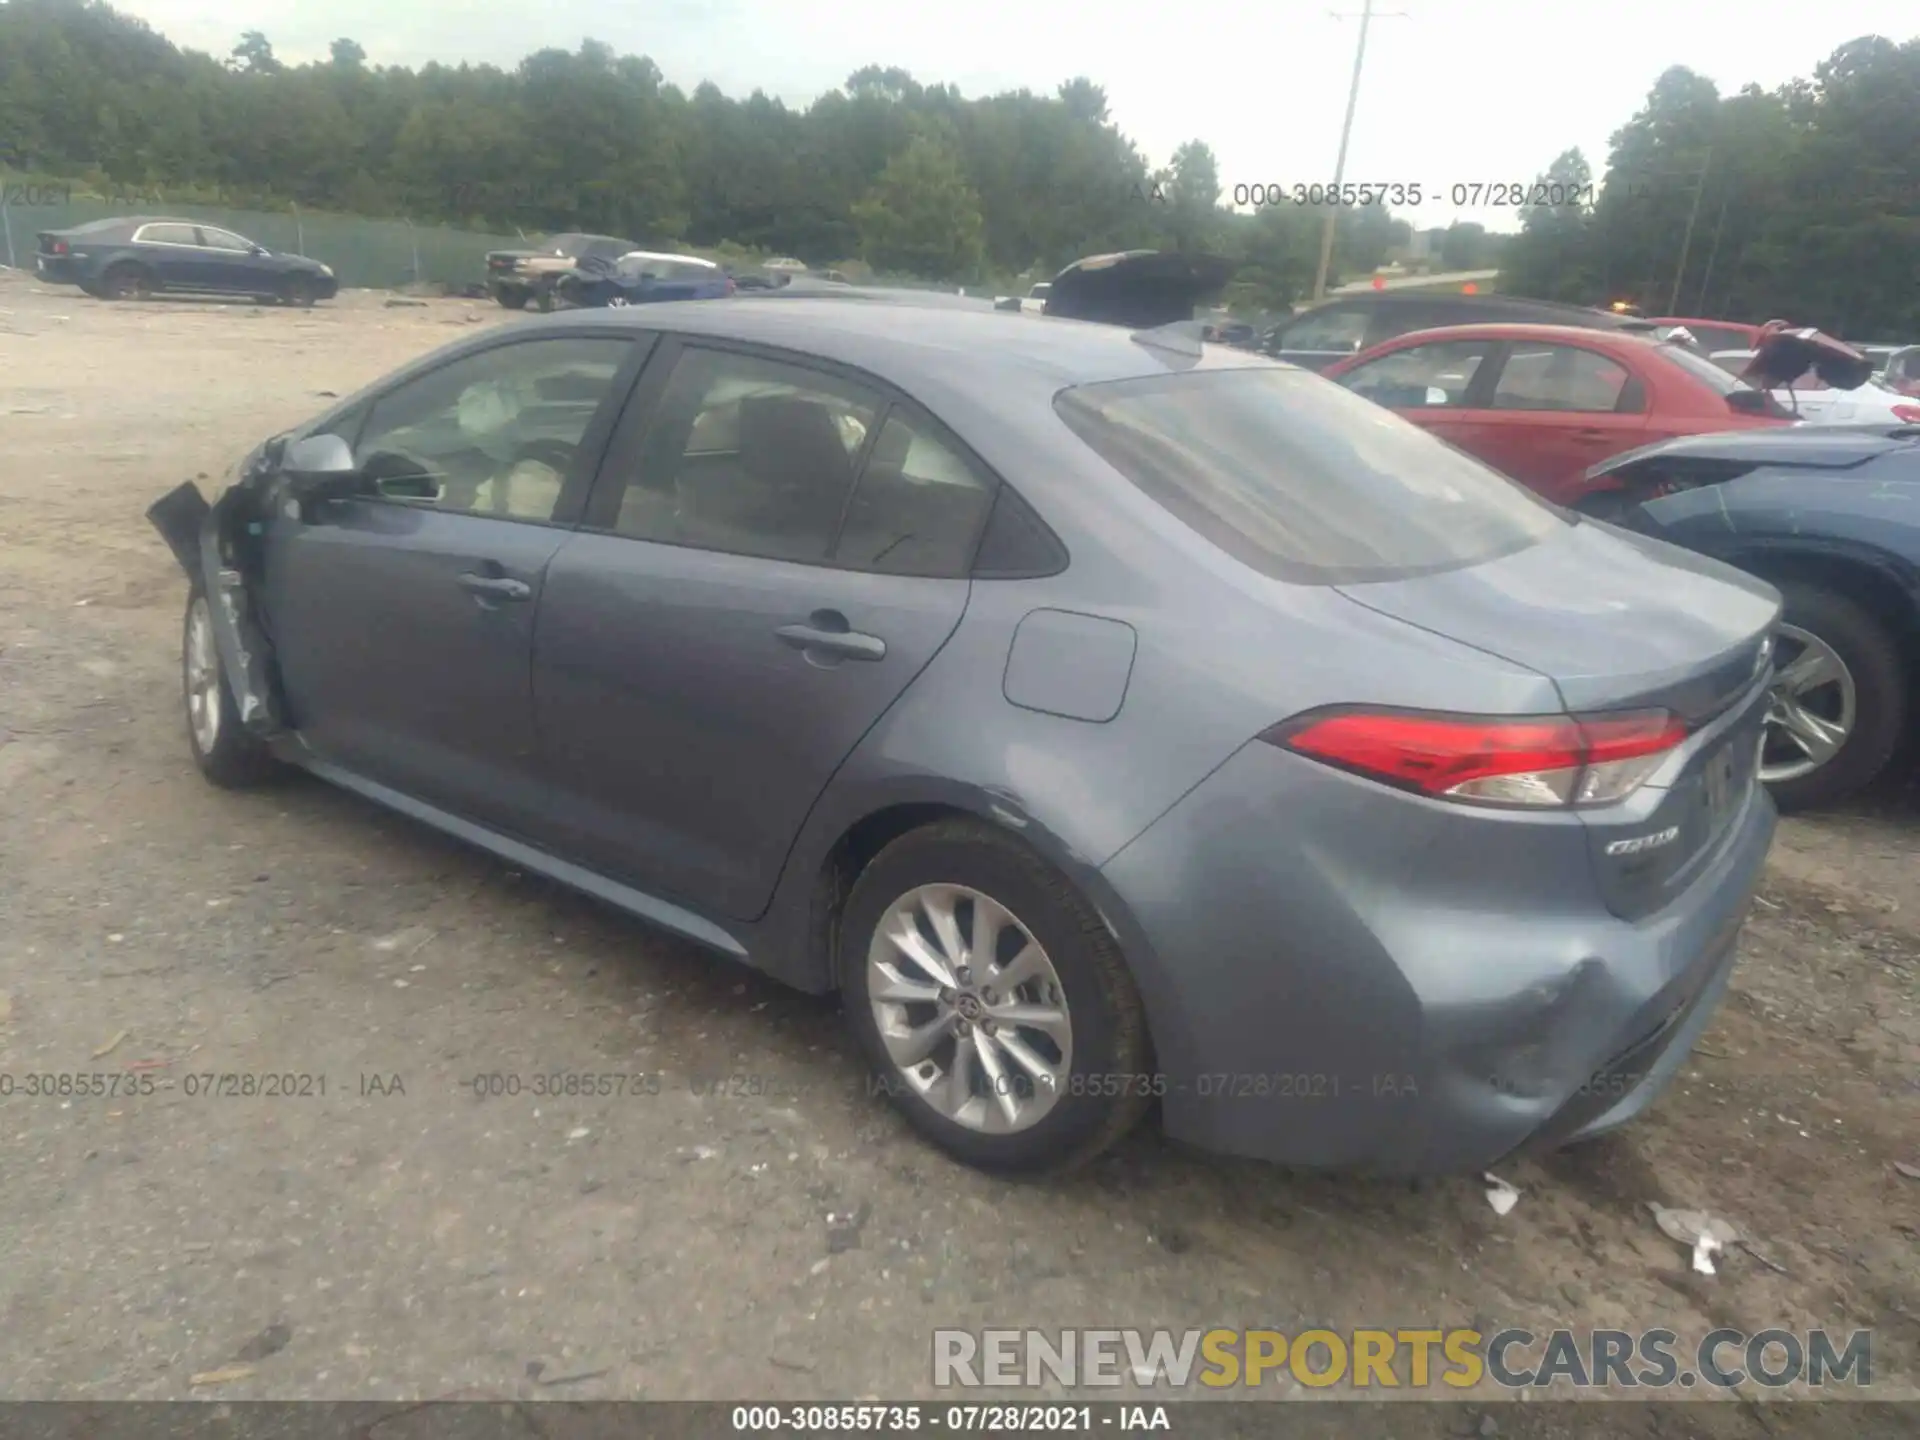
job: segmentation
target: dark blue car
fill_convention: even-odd
[[[559,277],[554,290],[561,303],[580,308],[611,308],[668,301],[719,298],[735,293],[735,282],[718,264],[695,256],[635,250],[614,259],[590,256],[581,259],[573,270]]]
[[[1777,586],[1785,600],[1761,771],[1781,808],[1817,807],[1860,792],[1883,774],[1907,734],[1916,679],[1920,679],[1920,425],[1795,426],[1687,436],[1622,453],[1588,473],[1624,479],[1630,503],[1617,517],[1625,526],[1735,565]]]
[[[247,296],[304,307],[336,295],[339,283],[329,266],[299,255],[279,253],[235,233],[198,221],[137,216],[107,218],[39,235],[34,274],[44,282],[74,284],[90,295],[113,300],[142,299],[160,292]]]

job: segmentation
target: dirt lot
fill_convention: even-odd
[[[1920,1397],[1920,1183],[1894,1167],[1920,1164],[1920,806],[1903,793],[1868,811],[1787,824],[1730,1001],[1677,1088],[1627,1133],[1509,1174],[1524,1196],[1503,1218],[1471,1177],[1420,1187],[1313,1177],[1189,1156],[1147,1132],[1080,1177],[1039,1186],[1008,1186],[946,1163],[864,1092],[834,1012],[314,782],[237,797],[202,784],[187,757],[176,678],[184,581],[141,511],[180,478],[219,475],[253,441],[472,325],[529,322],[468,301],[392,308],[362,293],[310,312],[177,303],[114,306],[0,276],[0,1074],[104,1071],[153,1089],[121,1098],[0,1098],[0,1398],[783,1397],[931,1396],[929,1331],[939,1326],[1599,1327],[1874,1329],[1874,1392]],[[661,1091],[613,1099],[474,1098],[471,1075],[554,1070],[664,1074]],[[1711,1209],[1754,1239],[1709,1280],[1652,1223],[1647,1202]],[[324,1097],[189,1097],[184,1077],[212,1071],[325,1076]],[[689,1083],[732,1070],[759,1078],[737,1095],[697,1096]]]

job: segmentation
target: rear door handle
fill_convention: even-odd
[[[513,601],[525,601],[532,596],[532,587],[526,583],[509,577],[466,573],[460,576],[458,582],[462,588],[478,597],[485,599]]]
[[[786,644],[800,651],[871,662],[883,660],[887,652],[886,643],[879,637],[852,631],[846,627],[846,620],[835,612],[816,612],[810,624],[797,624],[781,627],[774,633]]]

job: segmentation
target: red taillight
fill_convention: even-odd
[[[1893,406],[1893,413],[1896,419],[1904,423],[1920,423],[1920,405],[1908,405],[1902,404]]]
[[[1686,727],[1668,712],[1654,710],[1582,717],[1485,718],[1356,711],[1323,714],[1278,727],[1263,737],[1292,751],[1393,785],[1438,798],[1506,805],[1549,807],[1604,803],[1623,798],[1639,786],[1686,737]]]
[[[51,249],[51,253],[55,255],[63,255],[68,253],[68,247],[64,241],[55,240],[52,244]]]

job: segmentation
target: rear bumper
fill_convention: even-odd
[[[1474,812],[1413,798],[1253,742],[1102,868],[1121,913],[1111,916],[1148,1004],[1168,1136],[1206,1149],[1290,1164],[1411,1175],[1482,1169],[1515,1152],[1595,1135],[1633,1118],[1661,1092],[1720,1002],[1775,827],[1773,804],[1755,784],[1690,886],[1659,912],[1636,921],[1613,916],[1601,901],[1578,817]]]
[[[52,256],[40,253],[35,254],[34,273],[37,279],[47,283],[78,284],[82,282],[77,263],[69,256]]]

